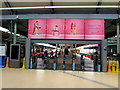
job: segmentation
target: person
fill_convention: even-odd
[[[73,26],[74,26],[72,21],[71,26],[71,35],[73,32]]]
[[[56,24],[53,29],[53,34],[54,36],[58,36],[58,31],[59,33],[58,29],[58,25]]]
[[[76,59],[76,55],[74,51],[72,54],[72,60],[75,60]]]
[[[64,53],[64,58],[67,59],[68,59],[68,52],[69,54],[68,48],[65,48]]]
[[[52,50],[50,53],[50,58],[53,59],[54,59],[54,52]]]
[[[76,23],[74,23],[73,33],[75,36],[76,32]]]
[[[64,52],[66,56],[67,55],[68,55],[69,52],[68,49],[69,48],[65,48]]]
[[[85,64],[83,56],[85,55],[81,54],[80,61],[81,59],[81,70],[84,71],[85,69]]]
[[[37,33],[41,27],[39,25],[38,21],[37,20],[34,24],[34,26],[33,35],[37,30]],[[40,33],[38,33],[38,34],[39,34]]]
[[[47,48],[44,53],[45,57],[48,57],[48,53]]]
[[[98,52],[95,52],[94,57],[94,71],[97,71],[98,69]]]
[[[74,34],[75,36],[76,32],[76,23],[72,22],[71,25],[71,34]]]
[[[56,49],[55,54],[56,59],[58,56],[58,51]]]
[[[63,50],[61,49],[59,53],[59,55],[62,55],[63,54]]]

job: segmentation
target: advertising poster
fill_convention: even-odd
[[[84,19],[66,19],[66,23],[65,32],[65,39],[84,39]]]
[[[104,19],[85,19],[85,39],[99,40],[105,39],[104,38]]]
[[[46,34],[47,37],[45,38],[50,39],[64,39],[64,35],[65,23],[65,19],[47,19],[47,36]]]
[[[28,38],[46,38],[46,19],[29,19],[28,22]]]

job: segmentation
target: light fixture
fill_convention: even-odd
[[[11,33],[9,30],[0,26],[0,31],[8,33]],[[16,36],[20,36],[20,34],[16,34]],[[14,35],[13,31],[12,34]]]
[[[16,36],[20,36],[20,34],[16,34]],[[12,33],[10,31],[6,33]],[[13,35],[14,35],[13,31],[12,34]]]
[[[0,31],[5,32],[9,32],[9,30],[0,26]]]
[[[119,6],[117,5],[105,5],[97,6],[93,5],[95,6],[91,5],[89,6],[42,6],[28,7],[16,7],[4,8],[0,8],[0,10],[16,10],[29,9],[43,9],[48,8],[46,9],[53,8],[119,8]]]

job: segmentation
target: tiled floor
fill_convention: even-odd
[[[118,73],[114,73],[100,72],[90,72],[72,71],[65,71],[59,70],[61,71],[45,70],[27,69],[15,69],[10,68],[6,69],[2,69],[2,87],[5,88],[118,88]]]

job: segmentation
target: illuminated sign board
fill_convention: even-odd
[[[79,39],[92,40],[90,39],[95,40],[100,40],[104,39],[104,19],[29,19],[28,22],[28,38],[46,39]]]

